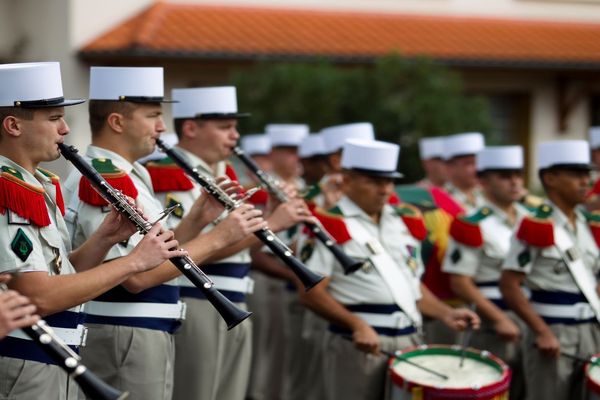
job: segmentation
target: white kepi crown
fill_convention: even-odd
[[[523,167],[523,148],[520,146],[492,146],[483,148],[476,156],[476,161],[477,171],[479,172],[487,170],[521,170]]]
[[[173,105],[173,118],[193,119],[197,118],[202,119],[235,119],[249,116],[249,113],[242,113],[238,112],[236,87],[231,86],[217,87],[181,88],[172,90],[172,99],[178,102]]]
[[[485,144],[483,134],[476,132],[471,132],[469,133],[464,133],[448,136],[444,138],[444,159],[449,160],[455,157],[470,155],[474,155],[484,148]]]
[[[270,140],[272,148],[277,147],[298,147],[304,138],[309,135],[309,129],[308,125],[302,124],[268,124],[264,129]]]
[[[590,153],[588,141],[583,140],[558,140],[560,141],[543,142],[538,144],[537,151],[538,169],[558,168],[581,169],[587,170],[591,169],[590,160]]]
[[[589,138],[590,148],[594,150],[600,148],[600,126],[594,126],[589,129]]]
[[[241,147],[245,154],[249,156],[258,155],[265,155],[269,154],[271,150],[271,146],[270,141],[267,135],[263,134],[249,134],[251,135],[246,135],[241,138],[240,143]]]
[[[444,137],[424,137],[419,140],[420,159],[425,160],[437,158],[443,158],[444,150]]]
[[[325,154],[325,150],[324,141],[321,134],[312,134],[305,137],[301,143],[298,152],[298,156],[301,158],[308,158],[316,156]]]
[[[90,72],[90,91],[89,96],[91,101],[92,100],[127,101],[141,103],[172,102],[164,99],[163,67],[91,67]]]
[[[0,107],[42,108],[49,107],[57,107],[68,106],[83,103],[83,99],[64,99],[60,69],[60,64],[57,62],[33,62],[31,63],[0,64]]]
[[[399,145],[381,141],[358,139],[348,139],[344,145],[342,153],[341,166],[345,169],[352,170],[379,177],[400,178],[404,176],[397,171],[397,166],[400,149]]]
[[[375,140],[374,128],[372,124],[368,122],[359,122],[361,123],[356,123],[333,126],[325,128],[321,131],[325,145],[325,150],[326,154],[331,154],[341,150],[348,139],[352,139]]]

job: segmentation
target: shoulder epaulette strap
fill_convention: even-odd
[[[478,224],[494,212],[489,207],[482,207],[475,213],[468,216],[463,214],[456,217],[452,222],[450,228],[450,236],[457,242],[464,245],[477,248],[483,246],[483,237],[481,229]]]
[[[309,202],[313,200],[320,194],[322,193],[322,191],[321,187],[318,183],[310,186],[308,190],[304,196],[304,200],[308,201]]]
[[[26,182],[20,172],[10,167],[2,166],[0,169],[0,213],[5,214],[7,209],[13,212],[22,218],[28,219],[34,224],[40,227],[48,226],[51,222],[44,196],[45,190],[40,186],[33,185]]]
[[[178,191],[190,191],[194,186],[191,180],[187,176],[182,168],[180,168],[171,158],[167,157],[166,158],[151,161],[145,164],[145,166],[150,175],[154,191],[158,193]]]
[[[406,203],[402,203],[395,207],[394,208],[396,212],[402,219],[404,223],[413,237],[420,241],[424,241],[427,236],[427,231],[424,220],[422,214],[419,209],[412,205]]]
[[[55,201],[57,206],[61,212],[64,217],[65,213],[65,205],[61,187],[60,182],[60,177],[57,175],[45,169],[38,167],[37,170],[45,176],[49,178],[55,187],[56,197]]]
[[[120,191],[124,194],[134,199],[138,197],[138,191],[130,176],[122,170],[116,167],[110,159],[102,158],[96,158],[91,161],[92,167],[114,188]],[[93,187],[88,179],[82,176],[79,183],[79,198],[84,202],[93,206],[101,207],[109,204]]]
[[[592,212],[584,212],[588,225],[595,241],[598,248],[600,248],[600,211],[594,211]]]
[[[546,204],[543,204],[537,208],[534,215],[524,217],[520,224],[516,235],[518,239],[534,247],[549,247],[554,245],[554,228],[552,219],[550,218],[553,211],[552,207]]]
[[[339,244],[343,244],[352,239],[350,234],[344,221],[343,212],[337,207],[328,210],[327,211],[319,208],[314,209],[313,213],[319,220],[325,229]]]

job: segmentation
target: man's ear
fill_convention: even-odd
[[[22,134],[21,129],[21,123],[20,125],[21,120],[17,117],[13,116],[7,116],[2,122],[2,127],[5,132],[10,136],[17,137],[21,135]]]
[[[123,115],[119,113],[114,112],[110,114],[109,114],[106,120],[106,123],[109,128],[114,131],[118,133],[122,133],[124,130],[124,117]]]
[[[182,136],[186,138],[193,139],[197,136],[198,132],[198,126],[196,122],[192,119],[187,119],[183,121],[182,128]]]

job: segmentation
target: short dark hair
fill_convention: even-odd
[[[185,121],[189,120],[193,120],[198,126],[202,126],[203,119],[191,118],[176,118],[173,120],[174,128],[175,132],[178,138],[181,138],[183,133],[183,125]]]
[[[103,128],[106,122],[108,116],[112,113],[118,113],[128,118],[132,115],[136,108],[136,103],[125,101],[101,100],[90,100],[88,108],[89,112],[89,120],[92,136],[98,134]]]

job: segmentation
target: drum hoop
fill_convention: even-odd
[[[498,370],[501,374],[498,380],[487,385],[482,386],[478,389],[468,388],[438,388],[409,381],[394,371],[394,365],[400,361],[390,359],[388,363],[390,376],[393,382],[400,387],[412,390],[413,387],[421,387],[425,393],[441,395],[458,396],[464,396],[468,398],[474,395],[481,399],[507,392],[512,376],[512,370],[500,359],[488,352],[485,357],[481,355],[482,351],[472,348],[468,348],[465,354],[467,358],[475,359],[493,367]],[[457,355],[458,346],[438,345],[422,345],[407,348],[398,352],[408,358],[410,358],[425,354],[440,355]]]
[[[600,352],[591,357],[589,362],[585,363],[585,374],[588,387],[594,391],[594,393],[600,393],[600,382],[596,382],[596,381],[591,379],[590,374],[590,370],[592,367],[596,367],[600,368]]]

